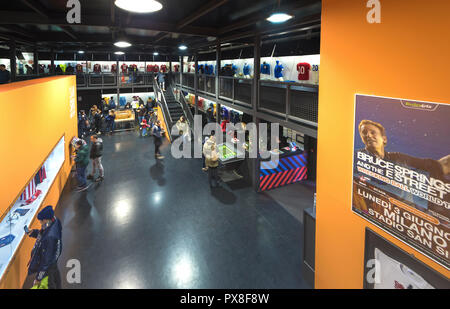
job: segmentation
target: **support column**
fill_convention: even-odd
[[[34,46],[33,54],[34,58],[34,66],[33,64],[34,68],[34,74],[37,76],[39,76],[39,60],[37,46]]]
[[[183,86],[183,71],[184,69],[183,56],[180,56],[180,69],[179,67],[180,75],[180,83],[182,89]]]
[[[257,132],[256,145],[253,146],[256,147],[257,158],[251,160],[253,161],[251,172],[252,178],[252,182],[254,190],[258,192],[260,191],[259,186],[260,163],[259,150],[259,134],[260,136],[259,127],[259,119],[256,117],[259,104],[259,85],[260,79],[261,45],[261,38],[260,34],[255,35],[254,48],[254,64],[253,62],[254,70],[254,75],[252,89],[252,103],[253,117],[253,121],[257,126]]]
[[[53,49],[51,49],[51,60],[50,71],[50,75],[54,75],[55,73],[55,68],[54,64],[55,60],[55,54]]]
[[[16,44],[15,40],[11,40],[9,45],[10,49],[10,76],[11,82],[17,81],[16,80],[17,72],[16,53],[17,53],[16,48]]]
[[[195,64],[194,81],[194,85],[195,103],[195,115],[198,115],[198,54],[199,53],[195,52],[194,57]]]
[[[215,89],[216,95],[216,122],[220,124],[221,121],[220,116],[221,107],[219,103],[220,87],[220,82],[219,77],[220,73],[221,61],[221,43],[222,42],[218,41],[216,47],[216,81],[215,79],[216,85]]]
[[[116,59],[116,80],[117,94],[117,98],[116,109],[120,101],[120,84],[121,80],[120,79],[120,74],[119,61],[120,60]]]

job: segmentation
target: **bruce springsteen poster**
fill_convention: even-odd
[[[450,261],[450,250],[449,246],[450,233],[450,105],[362,95],[356,95],[355,108],[353,176],[352,208],[354,212],[380,227],[434,260],[449,269]]]

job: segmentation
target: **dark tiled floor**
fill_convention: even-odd
[[[170,156],[168,144],[163,151],[167,158],[158,165],[153,157],[153,140],[149,138],[139,138],[134,131],[104,137],[104,155],[105,179],[103,183],[93,185],[85,193],[73,193],[70,188],[76,185],[73,179],[64,190],[57,213],[63,224],[63,254],[59,260],[65,288],[309,288],[302,278],[302,224],[266,195],[257,194],[249,187],[232,190],[227,187],[210,192],[206,174],[201,171],[201,159],[175,159]],[[64,267],[69,259],[78,259],[81,263],[81,284],[68,284],[65,279],[68,269]]]

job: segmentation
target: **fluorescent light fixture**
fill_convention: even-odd
[[[114,46],[121,48],[126,48],[131,46],[131,44],[125,41],[119,41],[113,44],[116,45]]]
[[[150,13],[155,12],[161,10],[163,6],[160,2],[153,0],[116,0],[115,3],[116,6],[124,10],[136,13]]]
[[[272,23],[283,23],[293,18],[293,16],[285,13],[280,12],[276,12],[272,14],[271,15],[271,16],[266,19]]]
[[[77,52],[80,54],[84,54],[85,52],[81,50]]]
[[[186,50],[187,48],[187,46],[183,44],[178,47],[180,50]]]
[[[116,55],[124,55],[124,52],[120,51],[115,52]]]
[[[154,56],[158,56],[160,54],[158,52],[154,52],[153,54]]]

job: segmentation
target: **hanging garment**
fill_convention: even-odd
[[[31,198],[36,192],[36,186],[35,179],[33,178],[23,192],[20,197],[21,202],[22,201],[25,201]]]
[[[270,75],[270,64],[269,64],[265,62],[262,64],[261,65],[261,74],[268,75]]]
[[[309,80],[310,76],[310,72],[311,66],[309,63],[298,63],[297,66],[297,71],[299,72],[298,76],[298,80]]]
[[[274,70],[274,74],[275,78],[279,78],[283,77],[283,70],[284,68],[282,64],[277,60],[276,63],[276,65]]]
[[[250,65],[246,64],[245,64],[243,68],[243,74],[247,76],[248,75],[250,75],[250,71],[251,69]]]

